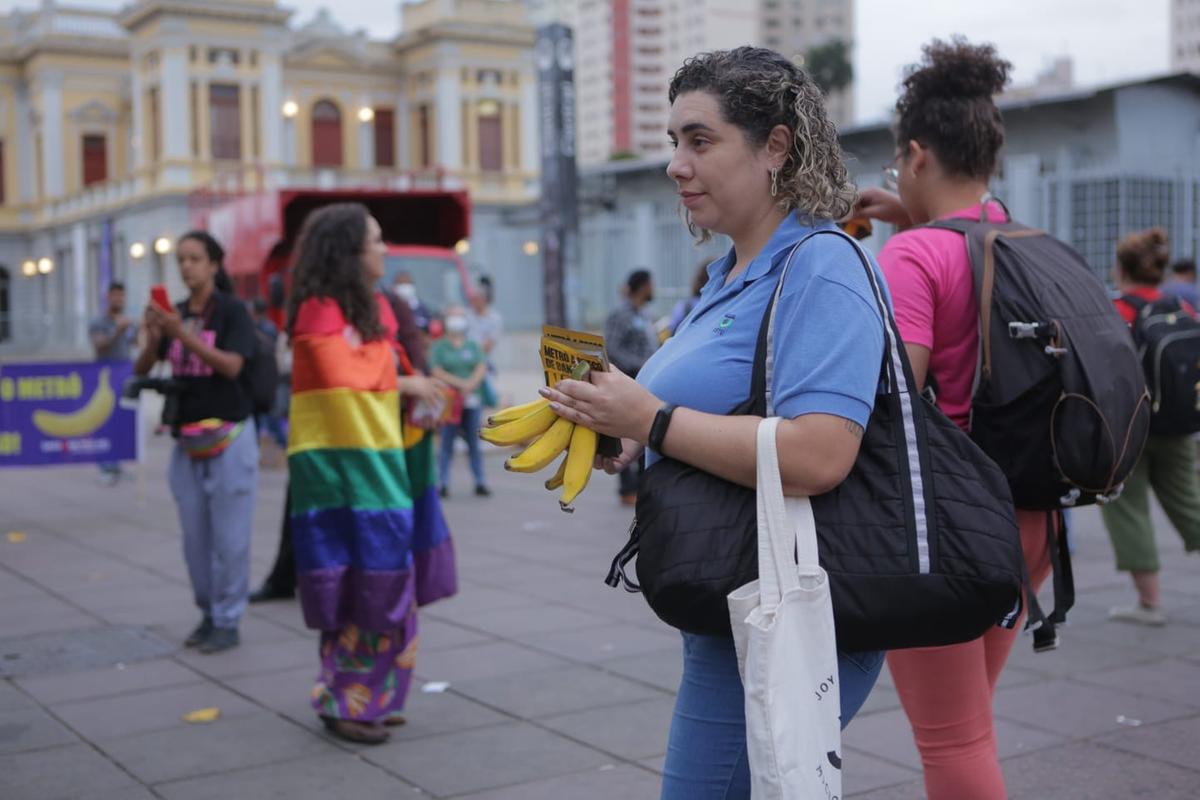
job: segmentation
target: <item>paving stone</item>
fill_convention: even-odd
[[[180,719],[184,713],[203,708],[218,707],[225,718],[253,713],[261,709],[213,683],[199,682],[191,685],[150,690],[136,694],[74,702],[57,706],[55,711],[64,721],[85,738],[100,741],[156,730],[174,728],[189,724]]]
[[[566,736],[627,760],[637,760],[665,754],[674,704],[674,697],[662,697],[619,706],[610,706],[540,719],[539,723]]]
[[[315,662],[310,666],[230,678],[221,681],[232,690],[253,699],[265,707],[282,714],[302,724],[317,724],[317,716],[310,703],[311,691],[316,679],[318,668]]]
[[[652,798],[659,794],[660,776],[648,770],[626,765],[606,765],[595,770],[493,790],[465,795],[463,800],[565,800],[610,800],[614,798]]]
[[[49,706],[86,699],[112,696],[156,688],[188,684],[197,682],[197,673],[170,659],[144,661],[39,677],[33,676],[16,679],[17,684],[40,702]]]
[[[1068,677],[1087,672],[1108,670],[1150,662],[1160,658],[1161,654],[1151,650],[1127,648],[1071,635],[1073,627],[1069,626],[1060,632],[1060,646],[1057,650],[1041,653],[1033,653],[1031,646],[1031,639],[1026,636],[1019,637],[1009,658],[1009,665],[1051,677]]]
[[[1097,673],[1088,673],[1078,677],[1077,681],[1100,686],[1105,686],[1131,693],[1185,706],[1200,707],[1200,664],[1181,659],[1169,659],[1149,664]]]
[[[573,660],[588,663],[662,650],[679,644],[678,632],[653,631],[624,624],[618,624],[583,629],[534,634],[522,637],[522,641],[533,647]]]
[[[47,595],[37,599],[36,602],[0,603],[0,631],[4,631],[5,639],[33,635],[85,629],[99,624],[96,618],[56,598]]]
[[[665,761],[665,755],[661,756],[657,756],[649,759],[644,759],[639,762],[642,766],[653,771],[658,775],[662,774]]]
[[[8,800],[79,800],[86,797],[98,800],[107,794],[106,800],[136,796],[139,787],[131,777],[86,744],[73,745],[24,753],[0,755],[0,796]]]
[[[568,666],[569,662],[563,659],[505,641],[497,641],[445,650],[419,653],[414,673],[424,680],[449,681],[453,684],[464,681],[522,672]]]
[[[876,685],[871,692],[862,706],[857,713],[855,719],[872,714],[899,709],[901,706],[898,694],[889,687]]]
[[[1200,773],[1163,763],[1154,763],[1151,768],[1140,758],[1093,744],[1080,742],[1038,752],[1002,763],[1006,783],[1011,800],[1095,800],[1099,798],[1154,798],[1158,800],[1195,800],[1200,781]]]
[[[71,671],[89,668],[103,668],[121,663],[128,663],[165,656],[178,649],[175,645],[159,637],[152,630],[142,627],[116,626],[101,626],[67,631],[55,631],[0,639],[0,673],[10,676],[43,675],[57,671]]]
[[[525,719],[659,697],[663,694],[656,689],[586,667],[578,666],[549,670],[545,670],[460,682],[454,687],[458,693],[503,711]]]
[[[1070,737],[1080,737],[1111,732],[1121,729],[1118,717],[1140,720],[1146,724],[1181,716],[1180,706],[1108,688],[1099,688],[1062,680],[1057,680],[1035,685],[997,691],[995,703],[996,716]]]
[[[1174,655],[1200,650],[1200,628],[1179,624],[1155,627],[1106,620],[1102,622],[1071,627],[1072,638],[1106,643],[1132,649]]]
[[[496,638],[488,633],[464,627],[460,625],[441,621],[423,613],[419,618],[420,652],[424,653],[444,649],[448,649],[496,641]]]
[[[1131,753],[1138,754],[1157,761],[1165,761],[1200,773],[1200,719],[1200,715],[1176,721],[1145,725],[1097,738],[1097,742]],[[1196,786],[1200,787],[1200,774],[1198,774]]]
[[[910,782],[892,785],[884,788],[871,791],[859,792],[845,792],[846,798],[856,800],[926,800],[927,796],[924,787],[923,779],[917,779]],[[1011,794],[1009,800],[1013,800]]]
[[[352,754],[342,754],[303,759],[290,762],[159,784],[154,787],[157,793],[168,800],[328,800],[332,798],[358,797],[363,799],[419,797],[412,787]]]
[[[7,711],[33,707],[37,704],[17,687],[16,681],[9,679],[0,679],[0,711]]]
[[[257,642],[243,634],[241,647],[215,654],[203,654],[195,650],[184,650],[175,658],[201,674],[216,678],[223,678],[295,668],[308,664],[315,670],[319,663],[319,636],[314,632],[310,638],[294,635],[283,641],[273,642]]]
[[[107,754],[142,781],[151,784],[203,775],[209,775],[272,763],[335,754],[340,750],[322,738],[315,727],[308,731],[271,713],[261,713],[248,716],[219,719],[213,723],[190,725],[105,741],[101,746]]]
[[[856,716],[841,735],[844,746],[891,762],[896,765],[920,771],[920,759],[907,718],[902,710],[894,710],[863,716]]]
[[[531,725],[523,723],[512,723],[405,742],[405,746],[380,752],[375,749],[362,751],[363,757],[401,775],[406,780],[437,796],[452,796],[578,772],[608,763],[608,759],[598,752]]]
[[[682,673],[682,657],[680,645],[676,645],[666,649],[597,662],[597,665],[607,671],[641,682],[646,683],[672,693],[678,690]]]
[[[460,584],[458,595],[440,600],[424,609],[423,613],[441,618],[457,619],[466,614],[524,607],[531,607],[539,605],[538,601],[525,594],[471,583]]]
[[[881,788],[911,781],[920,777],[919,771],[902,767],[850,748],[843,748],[843,795],[847,797]]]
[[[35,707],[27,707],[19,709],[0,712],[0,753],[12,753],[76,743],[79,739],[74,734],[42,709]]]
[[[547,605],[525,607],[517,609],[484,611],[458,616],[455,621],[464,626],[501,638],[519,638],[523,635],[552,631],[573,630],[602,626],[609,621],[602,617],[562,606]]]
[[[459,695],[452,690],[440,693],[427,693],[420,691],[420,683],[415,683],[409,693],[403,711],[407,724],[392,729],[392,743],[382,747],[398,746],[403,747],[407,741],[438,735],[511,722],[513,718]]]

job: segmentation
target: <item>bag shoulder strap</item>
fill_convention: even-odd
[[[816,235],[826,234],[840,236],[853,247],[867,275],[884,328],[884,348],[881,367],[881,376],[885,386],[897,392],[908,394],[916,384],[907,357],[902,346],[903,341],[891,310],[884,298],[882,287],[868,258],[859,243],[839,229],[821,229],[810,233],[794,245],[779,275],[774,293],[765,311],[759,334],[752,372],[752,390],[754,398],[766,398],[765,408],[754,412],[766,416],[775,415],[771,395],[774,361],[774,329],[777,304],[796,251],[806,241]]]

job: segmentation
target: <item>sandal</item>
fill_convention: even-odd
[[[322,716],[321,718],[327,730],[336,736],[350,742],[372,745],[385,743],[390,737],[390,732],[380,725],[372,723],[367,723],[336,719]]]

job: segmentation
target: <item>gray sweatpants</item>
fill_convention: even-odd
[[[169,470],[169,484],[176,503],[183,535],[184,554],[197,605],[219,628],[236,628],[247,605],[250,559],[250,547],[258,467],[258,444],[253,422],[248,419],[241,433],[225,451],[209,459],[193,459],[177,443],[172,454]]]

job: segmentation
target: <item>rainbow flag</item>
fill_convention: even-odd
[[[335,301],[315,297],[300,307],[293,331],[293,368],[288,453],[291,488],[291,518],[301,602],[307,626],[329,632],[352,624],[370,632],[401,628],[415,600],[413,573],[413,499],[401,436],[396,364],[390,338],[354,346],[346,337],[347,323]],[[382,320],[392,320],[391,310],[381,303]]]

